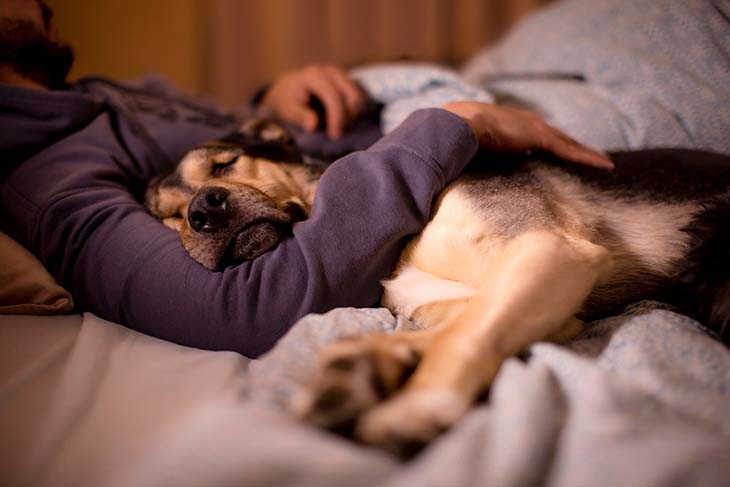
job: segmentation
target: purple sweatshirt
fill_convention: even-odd
[[[353,152],[332,164],[323,175],[309,220],[294,225],[293,235],[259,258],[215,273],[207,270],[188,257],[177,234],[147,214],[140,202],[147,179],[160,172],[171,169],[185,151],[200,142],[220,137],[235,127],[234,119],[159,86],[132,87],[94,78],[80,81],[67,91],[45,92],[0,85],[1,208],[3,229],[39,257],[56,279],[73,293],[77,307],[144,333],[184,345],[214,350],[233,350],[254,358],[272,347],[297,319],[311,312],[323,312],[338,306],[374,306],[382,294],[379,281],[390,274],[405,243],[423,228],[429,218],[434,197],[466,167],[478,148],[470,127],[458,116],[437,108],[415,112],[399,128],[364,151]],[[363,147],[373,141],[373,126],[353,136]]]

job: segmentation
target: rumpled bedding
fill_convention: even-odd
[[[465,418],[408,463],[295,421],[279,411],[288,391],[303,382],[314,365],[316,348],[335,337],[360,331],[377,332],[412,326],[383,309],[343,309],[304,318],[269,355],[254,363],[234,353],[195,350],[151,338],[88,314],[58,317],[0,316],[0,475],[1,485],[209,485],[346,486],[617,485],[681,485],[726,486],[730,477],[730,352],[699,329],[692,319],[647,305],[626,316],[599,321],[568,346],[539,343],[530,348],[530,360],[508,359],[491,389],[488,402],[476,406]]]
[[[460,72],[466,80],[487,90],[501,103],[510,103],[536,111],[550,123],[582,142],[606,150],[621,150],[651,147],[683,147],[730,153],[730,54],[730,3],[726,0],[565,0],[556,2],[528,17],[515,28],[498,44],[475,55]]]
[[[489,103],[494,103],[494,97],[481,86],[469,82],[457,72],[440,65],[421,63],[388,63],[384,64],[369,65],[353,69],[349,73],[364,89],[371,99],[383,105],[380,124],[382,133],[386,134],[393,130],[413,112],[419,109],[439,107],[451,102],[468,100]]]
[[[730,414],[730,354],[727,348],[707,335],[695,321],[665,309],[660,303],[645,302],[633,307],[623,315],[595,323],[567,347],[542,342],[531,346],[527,363],[515,358],[508,360],[491,388],[488,402],[475,408],[454,429],[435,442],[418,459],[390,471],[380,481],[385,485],[726,485],[730,477]],[[287,404],[291,392],[306,384],[314,369],[316,352],[324,344],[355,333],[391,332],[416,326],[383,310],[340,310],[303,319],[274,350],[250,366],[250,393],[253,400],[279,407]]]
[[[500,43],[477,54],[459,72],[432,65],[395,64],[368,66],[350,72],[374,99],[385,104],[381,127],[386,134],[415,109],[440,106],[451,101],[469,100],[498,103],[531,110],[581,142],[606,151],[634,150],[651,147],[680,147],[730,153],[730,38],[730,3],[725,0],[611,0],[603,1],[565,0],[553,4],[530,16],[509,33]]]

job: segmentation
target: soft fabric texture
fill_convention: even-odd
[[[293,420],[271,407],[272,395],[301,381],[317,359],[311,352],[344,330],[388,331],[398,324],[387,311],[342,309],[303,319],[281,342],[280,349],[252,364],[236,353],[199,351],[157,340],[89,315],[56,317],[0,316],[0,432],[0,485],[143,485],[410,486],[552,485],[557,486],[697,485],[725,487],[730,479],[730,415],[730,353],[684,316],[647,307],[629,315],[599,322],[567,347],[544,343],[533,345],[528,363],[510,358],[498,375],[486,404],[477,405],[466,417],[413,460],[403,463],[385,454]],[[273,384],[265,376],[284,367],[289,371]]]
[[[383,133],[390,133],[413,112],[419,109],[439,107],[451,102],[462,101],[477,101],[487,103],[494,102],[494,98],[480,86],[470,84],[456,72],[440,65],[412,63],[384,63],[386,64],[369,65],[353,69],[349,73],[363,88],[372,99],[384,105],[381,114],[380,126]]]
[[[19,244],[5,234],[0,233],[0,314],[57,314],[70,312],[73,307],[72,297],[67,291],[57,284],[38,260]]]
[[[605,150],[634,149],[649,147],[683,147],[730,153],[730,3],[726,0],[609,0],[601,1],[568,0],[555,3],[529,16],[508,34],[502,42],[479,53],[466,65],[462,73],[469,82],[479,85],[494,95],[498,102],[509,103],[535,110],[549,122],[582,142]]]
[[[358,67],[350,73],[374,99],[384,104],[381,126],[386,134],[415,110],[461,100],[503,103],[536,111],[548,122],[582,142],[603,150],[630,150],[651,147],[689,147],[725,153],[730,153],[730,58],[730,3],[722,0],[613,0],[601,2],[571,0],[556,3],[529,17],[497,45],[478,54],[459,72],[435,65],[408,63],[397,63]]]

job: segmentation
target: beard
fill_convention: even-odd
[[[47,35],[31,21],[4,18],[0,20],[0,63],[11,65],[22,75],[50,89],[60,89],[66,87],[66,78],[73,64],[74,56],[72,48],[67,44],[49,39]]]

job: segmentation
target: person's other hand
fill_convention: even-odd
[[[310,105],[312,96],[318,98],[324,107],[326,131],[329,137],[333,139],[340,137],[348,125],[360,115],[366,105],[366,96],[361,87],[340,67],[328,64],[314,64],[287,73],[277,78],[262,98],[259,107],[271,114],[311,132],[317,129],[319,121],[317,112]]]
[[[453,102],[441,107],[463,118],[472,128],[482,148],[489,150],[505,152],[525,152],[535,150],[546,151],[568,161],[611,170],[614,166],[605,154],[584,146],[557,129],[552,127],[532,112],[496,105],[477,102]]]

